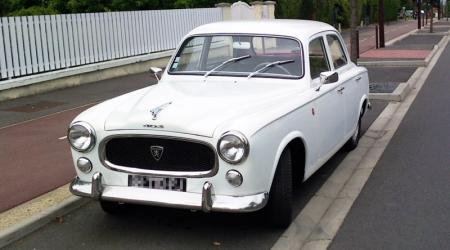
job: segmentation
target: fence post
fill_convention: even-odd
[[[268,19],[275,19],[275,8],[276,2],[274,1],[266,1],[263,3],[266,7],[267,6],[268,15],[267,16]]]
[[[229,3],[219,3],[215,5],[216,8],[220,8],[222,11],[222,16],[224,21],[226,20],[230,20],[232,19],[231,12],[231,4]]]
[[[254,15],[256,19],[257,20],[258,20],[262,19],[263,15],[263,2],[261,1],[252,1],[254,2],[250,2],[250,4],[253,8]]]

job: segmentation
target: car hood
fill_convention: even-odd
[[[218,82],[210,83],[199,82],[191,83],[176,83],[164,82],[130,97],[116,105],[107,116],[104,125],[105,130],[153,130],[182,133],[211,137],[218,126],[227,121],[266,110],[292,95],[294,88],[297,93],[300,89],[298,84],[250,83],[222,83]],[[151,112],[156,113],[156,120]]]

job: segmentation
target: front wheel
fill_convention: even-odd
[[[292,221],[292,176],[291,153],[289,149],[286,149],[282,154],[278,163],[275,175],[273,181],[269,196],[269,200],[267,205],[266,210],[270,224],[275,227],[284,228],[288,227]]]

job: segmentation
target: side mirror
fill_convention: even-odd
[[[334,83],[339,81],[339,77],[337,72],[327,71],[329,72],[324,72],[320,73],[320,82],[321,84],[325,84]]]
[[[161,77],[163,70],[161,68],[155,67],[150,67],[150,72],[152,72],[157,80],[159,81],[161,78]]]

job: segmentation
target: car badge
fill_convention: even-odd
[[[160,112],[169,105],[172,104],[172,100],[171,102],[166,103],[159,106],[150,110],[150,112],[152,115],[152,119],[155,120],[157,119],[157,116],[159,113]]]
[[[164,147],[160,146],[151,146],[150,149],[152,155],[155,160],[158,161],[160,160],[162,156],[164,151]]]

